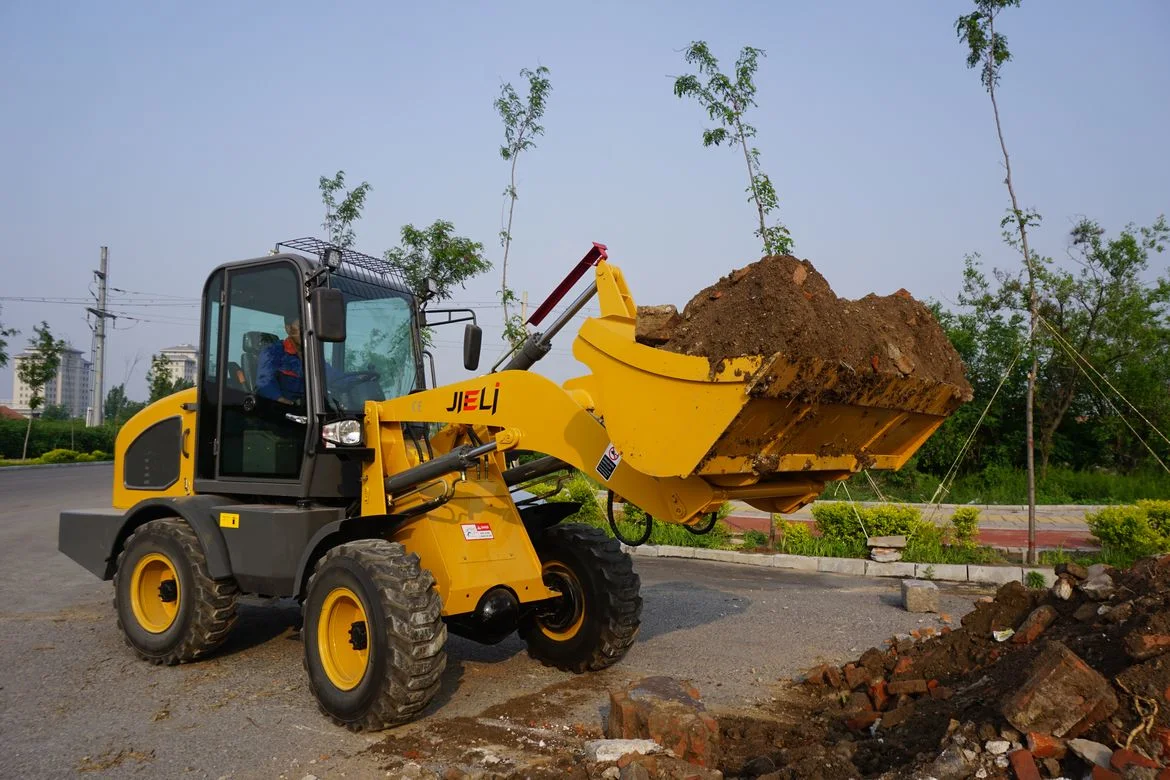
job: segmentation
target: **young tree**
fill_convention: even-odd
[[[119,416],[125,409],[128,402],[123,383],[110,388],[107,394],[104,406],[105,415],[115,426],[118,424]]]
[[[516,296],[507,283],[507,265],[512,236],[514,208],[518,195],[516,185],[516,168],[520,152],[536,147],[533,138],[544,133],[544,128],[538,123],[544,113],[547,96],[551,88],[548,67],[540,66],[534,71],[525,68],[520,71],[520,76],[528,81],[527,100],[522,100],[510,83],[504,83],[495,105],[504,123],[505,143],[500,149],[501,158],[510,162],[510,183],[503,193],[508,202],[508,213],[506,225],[499,234],[504,251],[501,269],[501,301],[503,305],[504,338],[515,347],[522,343],[527,336],[522,318],[509,313],[509,304],[516,302]]]
[[[44,392],[46,384],[56,376],[60,363],[62,353],[65,347],[65,341],[53,338],[47,322],[42,321],[41,325],[34,327],[35,338],[29,340],[29,354],[20,361],[17,370],[18,379],[30,388],[31,393],[29,401],[30,413],[21,458],[26,459],[29,438],[34,414],[44,401]]]
[[[152,357],[151,365],[147,375],[147,381],[150,393],[148,403],[152,403],[174,393],[194,386],[193,383],[182,378],[172,378],[169,362],[163,354],[157,354]]]
[[[344,171],[339,170],[333,178],[323,176],[319,177],[319,186],[326,209],[325,220],[322,225],[330,243],[343,248],[351,248],[357,239],[351,225],[361,217],[366,197],[373,187],[365,181],[351,191],[345,191]],[[339,192],[343,194],[340,202],[336,199]]]
[[[6,328],[0,322],[0,367],[4,367],[8,364],[9,356],[7,351],[8,345],[7,339],[17,334],[19,330]]]
[[[693,97],[706,109],[711,120],[718,122],[721,126],[703,131],[702,141],[705,147],[720,146],[726,141],[731,148],[738,146],[742,149],[749,177],[749,202],[755,202],[760,227],[753,233],[762,240],[764,254],[789,254],[793,246],[791,235],[785,226],[778,222],[771,227],[766,224],[766,216],[778,207],[778,197],[769,177],[760,169],[759,149],[748,146],[748,139],[756,137],[756,129],[743,119],[749,107],[757,105],[754,99],[757,90],[753,80],[759,57],[766,54],[763,50],[748,46],[742,49],[734,69],[734,81],[719,70],[718,63],[704,41],[694,41],[685,50],[686,63],[697,65],[698,74],[689,74],[677,77],[674,83],[674,92],[678,98]],[[706,77],[705,84],[700,77]]]
[[[968,68],[980,67],[982,83],[989,93],[1005,170],[1005,182],[1011,202],[1010,212],[1000,225],[1006,228],[1014,224],[1015,234],[1010,243],[1021,252],[1028,281],[1030,314],[1031,369],[1028,374],[1025,412],[1029,517],[1028,550],[1028,563],[1036,564],[1035,535],[1034,397],[1038,362],[1034,342],[1036,334],[1038,311],[1036,292],[1036,263],[1028,244],[1027,229],[1040,223],[1039,213],[1022,209],[1015,193],[1009,156],[1004,138],[995,91],[1002,65],[1011,59],[1006,37],[995,31],[995,19],[1004,8],[1020,5],[1020,0],[975,0],[976,11],[958,18],[955,29],[960,40],[968,45]]]
[[[46,421],[66,421],[72,418],[69,412],[65,405],[61,404],[49,404],[44,407],[39,419]]]
[[[442,300],[450,297],[455,286],[462,285],[469,279],[490,269],[492,264],[482,255],[483,245],[468,238],[455,235],[453,223],[440,219],[421,230],[408,223],[401,228],[402,245],[384,252],[385,260],[401,269],[408,284],[417,294],[425,290],[425,281],[428,277],[434,280],[438,289],[435,299]]]

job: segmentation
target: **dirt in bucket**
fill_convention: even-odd
[[[782,353],[794,360],[811,357],[845,365],[859,373],[893,373],[956,385],[965,397],[972,393],[960,358],[929,309],[903,288],[889,296],[868,295],[858,301],[839,298],[810,261],[784,255],[767,257],[731,273],[695,295],[676,317],[671,306],[639,307],[637,335],[638,342],[681,354],[706,357],[714,363],[733,357]]]

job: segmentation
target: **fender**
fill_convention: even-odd
[[[126,540],[135,529],[148,521],[170,516],[181,516],[195,531],[206,557],[210,576],[214,579],[225,579],[233,575],[228,549],[217,520],[219,507],[239,504],[237,499],[212,494],[166,498],[152,498],[141,501],[126,511],[124,523],[119,531],[110,554],[107,580],[112,578],[117,558]]]
[[[349,518],[331,522],[321,527],[305,546],[298,565],[293,595],[298,598],[304,595],[306,586],[317,560],[331,548],[343,543],[360,539],[384,538],[389,539],[398,528],[410,519],[394,515],[375,515]]]

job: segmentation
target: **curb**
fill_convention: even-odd
[[[874,578],[927,579],[934,581],[1001,585],[1013,581],[1024,582],[1028,572],[1038,572],[1043,576],[1046,588],[1055,584],[1056,577],[1052,568],[1005,565],[947,564],[931,564],[904,562],[884,563],[863,559],[804,556],[785,554],[743,553],[738,551],[661,545],[646,545],[631,547],[622,544],[622,551],[638,557],[684,558],[732,563],[760,568],[775,568],[810,572],[831,573]],[[927,578],[928,569],[934,569]]]
[[[107,465],[113,465],[114,460],[102,460],[104,461],[81,462],[54,464],[28,464],[5,466],[0,466],[0,473],[17,470],[40,469],[46,469],[70,467],[91,467]]]

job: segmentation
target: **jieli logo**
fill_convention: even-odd
[[[459,390],[454,392],[452,403],[445,411],[452,412],[490,411],[493,416],[496,412],[499,393],[499,383],[497,382],[494,387],[492,400],[490,404],[486,402],[487,388],[483,388],[471,390]]]

